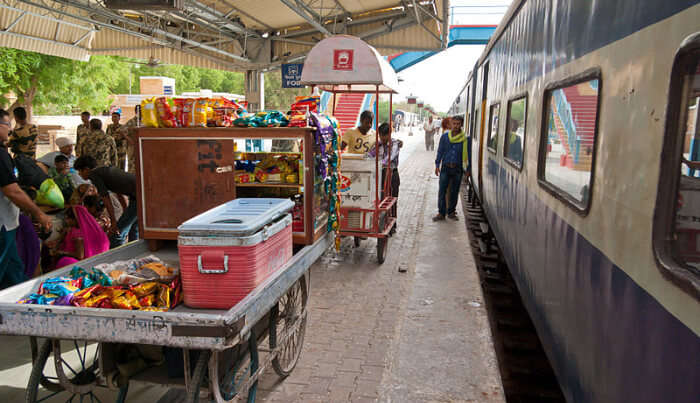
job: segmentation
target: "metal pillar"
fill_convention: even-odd
[[[262,71],[254,70],[246,70],[245,91],[245,96],[249,106],[248,109],[249,112],[257,112],[265,109],[264,84],[264,76]]]

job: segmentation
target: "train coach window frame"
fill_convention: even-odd
[[[683,261],[677,252],[683,239],[677,230],[677,219],[681,189],[682,171],[681,166],[687,133],[690,87],[688,83],[688,77],[693,75],[690,70],[700,68],[700,32],[686,38],[676,54],[672,68],[668,94],[669,94],[660,164],[659,179],[653,225],[652,242],[656,263],[663,276],[696,299],[700,299],[700,269]],[[700,75],[696,73],[694,80],[697,80]],[[700,107],[696,102],[696,109]]]
[[[572,76],[547,84],[544,89],[538,152],[538,162],[537,173],[539,185],[554,197],[569,207],[578,214],[583,217],[587,216],[590,210],[595,186],[595,169],[597,157],[599,126],[600,119],[603,82],[601,70],[598,66]],[[547,147],[549,131],[549,108],[551,96],[555,90],[571,87],[597,79],[596,117],[594,122],[592,152],[590,173],[587,192],[587,196],[581,200],[576,199],[568,192],[545,179],[546,160],[548,152]]]
[[[497,154],[498,148],[498,140],[500,128],[500,111],[501,101],[490,104],[488,111],[489,112],[487,130],[488,130],[487,141],[487,149],[494,154]],[[498,119],[496,125],[495,134],[493,134],[493,114],[494,108],[498,108]]]
[[[529,96],[527,92],[514,97],[507,102],[506,126],[503,143],[503,152],[504,160],[519,171],[522,171],[525,158],[525,146],[527,133],[528,107]],[[521,100],[525,100],[524,117],[522,122],[523,132],[521,143],[521,159],[519,162],[512,159],[507,156],[508,147],[508,139],[511,128],[511,114],[512,104]]]

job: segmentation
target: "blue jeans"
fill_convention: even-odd
[[[123,245],[127,241],[127,237],[134,239],[138,239],[137,208],[136,198],[130,195],[127,208],[124,211],[117,223],[118,235],[110,237],[110,247],[113,248]],[[131,237],[129,236],[131,232]]]
[[[24,265],[19,256],[16,243],[16,235],[17,229],[6,231],[4,227],[0,230],[0,289],[4,289],[15,285],[27,280],[24,271]]]
[[[439,214],[444,215],[455,213],[463,172],[461,166],[451,168],[443,165],[439,177],[438,206]],[[445,199],[449,197],[449,206],[448,204],[448,200]],[[449,186],[449,196],[447,192]]]

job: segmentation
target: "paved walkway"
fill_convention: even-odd
[[[376,264],[376,241],[371,238],[355,249],[350,239],[344,239],[339,253],[329,252],[311,268],[310,314],[302,356],[293,374],[282,382],[271,370],[261,378],[258,402],[352,402],[375,401],[389,402],[452,401],[499,402],[504,400],[477,274],[469,250],[464,221],[433,223],[430,219],[436,208],[437,178],[432,174],[434,154],[424,151],[422,131],[411,137],[401,136],[405,143],[400,166],[399,231],[390,241],[388,258],[383,265]],[[24,338],[1,337],[4,352],[0,361],[0,401],[21,401],[30,370],[29,351]],[[175,402],[183,397],[177,393],[166,393],[163,388],[130,387],[128,402],[153,402],[161,396],[160,402]]]

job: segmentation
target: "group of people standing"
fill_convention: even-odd
[[[27,113],[23,107],[14,108],[15,128],[11,128],[10,115],[0,108],[0,222],[0,289],[14,285],[33,275],[39,261],[44,272],[65,266],[138,238],[136,199],[136,187],[133,145],[133,128],[138,126],[138,107],[135,117],[123,126],[119,112],[111,114],[112,122],[102,131],[102,120],[92,119],[87,111],[81,114],[82,123],[78,126],[75,141],[68,137],[56,138],[57,150],[36,159],[38,128],[27,121]],[[64,197],[65,209],[48,215],[29,196],[36,194],[36,184],[23,182],[23,169],[35,172],[43,172],[57,184]],[[48,237],[41,248],[33,243],[39,242],[29,216],[33,217],[38,226]],[[23,245],[30,250],[36,249],[36,253],[22,252]],[[33,240],[23,239],[28,234],[33,235]],[[20,215],[21,210],[29,215]],[[19,179],[15,174],[19,170]]]

